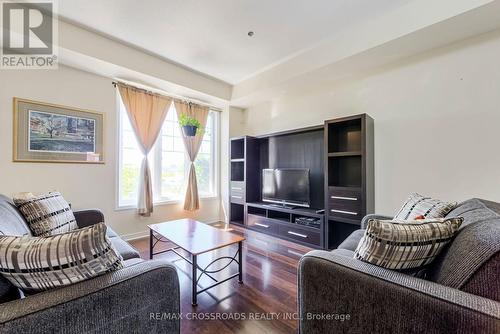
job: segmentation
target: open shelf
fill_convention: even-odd
[[[289,223],[291,220],[291,214],[289,213],[278,211],[272,210],[268,210],[268,218],[278,220]]]
[[[230,221],[232,223],[243,225],[244,223],[244,205],[232,203],[230,204],[231,208],[230,213],[231,214]]]
[[[361,151],[362,147],[361,143],[362,133],[361,118],[351,120],[342,122],[328,124],[328,153],[346,152]]]
[[[327,247],[329,249],[333,249],[338,247],[351,233],[360,228],[359,225],[356,225],[334,220],[330,220],[326,223],[328,224],[327,228],[328,234],[327,238],[328,242]]]
[[[230,152],[231,156],[231,160],[236,159],[244,159],[245,157],[245,145],[244,138],[240,138],[236,139],[232,139],[231,142],[231,148]]]
[[[267,214],[266,209],[262,208],[248,206],[247,210],[249,215],[250,214],[251,214],[263,217],[267,217]]]
[[[309,216],[299,215],[293,214],[292,217],[292,223],[296,224],[298,226],[302,226],[319,230],[322,228],[321,219],[317,218],[312,218]],[[314,220],[316,223],[313,224],[311,221],[306,224],[301,224],[297,222],[299,219]]]
[[[361,187],[362,183],[362,156],[340,156],[338,157],[329,157],[328,170],[329,175],[328,176],[329,186],[338,187]]]
[[[245,180],[244,175],[244,169],[245,165],[244,161],[231,161],[231,181],[243,181]]]

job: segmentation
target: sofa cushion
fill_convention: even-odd
[[[462,203],[455,209],[450,212],[447,217],[455,217],[459,216],[464,218],[464,223],[453,241],[434,261],[428,271],[428,279],[441,284],[462,290],[467,289],[478,290],[467,284],[475,285],[479,280],[484,280],[484,274],[498,270],[498,254],[500,250],[500,216],[497,212],[499,204],[479,199],[472,199]],[[483,296],[492,299],[498,298],[499,281],[496,277],[491,277],[489,282],[482,292]]]
[[[123,267],[121,259],[115,251],[106,235],[106,226],[103,222],[87,228],[48,237],[14,236],[0,236],[0,273],[14,285],[25,292],[32,293],[73,284]]]
[[[480,267],[463,286],[462,290],[469,293],[498,301],[500,301],[500,285],[497,280],[500,276],[500,252],[497,253]]]
[[[412,193],[395,216],[393,220],[411,220],[415,219],[420,216],[423,216],[425,218],[442,218],[446,216],[451,210],[457,206],[456,203],[449,203],[441,201],[441,200],[423,196],[417,193]]]
[[[349,250],[354,252],[356,249],[360,241],[364,235],[365,231],[364,229],[358,229],[360,230],[356,230],[349,235],[338,247],[337,249],[342,249]]]
[[[3,195],[0,195],[0,235],[32,235],[24,219],[15,206],[11,199]],[[0,303],[1,303],[20,298],[19,291],[15,286],[6,279],[0,276]]]
[[[58,191],[46,194],[24,198],[14,199],[14,202],[26,220],[30,229],[34,236],[49,236],[74,230],[78,228],[74,215],[68,203]]]
[[[17,209],[11,199],[3,195],[0,195],[0,235],[9,235],[13,236],[26,235],[32,235],[23,217]]]
[[[461,227],[461,229],[465,228],[468,225],[480,221],[490,221],[488,220],[499,218],[499,213],[491,209],[492,208],[486,204],[493,203],[484,200],[476,199],[472,199],[466,201],[462,203],[448,214],[447,217],[463,217],[464,221]]]
[[[122,257],[125,260],[127,260],[135,258],[140,258],[140,255],[138,251],[125,241],[119,237],[111,237],[110,240],[113,246],[116,250]]]
[[[369,221],[363,237],[355,251],[355,258],[367,262],[389,269],[400,270],[422,267],[432,262],[443,249],[452,239],[462,222],[463,218],[440,218],[438,219],[432,219],[409,221],[395,221],[379,220],[373,219]]]

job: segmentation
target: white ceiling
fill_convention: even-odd
[[[78,0],[59,0],[59,13],[61,17],[85,27],[142,49],[200,72],[232,84],[237,83],[277,64],[296,54],[309,49],[349,28],[364,21],[372,19],[414,0],[231,0]],[[249,30],[256,32],[253,38],[246,35]]]

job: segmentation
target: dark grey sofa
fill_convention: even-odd
[[[108,235],[114,246],[124,259],[125,268],[82,282],[70,286],[52,290],[21,298],[19,291],[0,275],[0,333],[176,333],[180,333],[180,320],[169,320],[165,314],[179,315],[180,306],[179,281],[175,267],[170,263],[158,260],[146,261],[140,259],[139,253],[108,227]],[[11,235],[31,235],[26,223],[9,198],[0,195],[0,234]],[[98,209],[75,212],[77,223],[80,228],[104,221],[104,216]],[[155,316],[159,312],[161,316]]]
[[[464,222],[455,238],[426,271],[425,279],[386,269],[354,259],[353,253],[364,232],[360,230],[354,232],[335,251],[312,251],[305,255],[299,263],[298,294],[299,312],[301,317],[299,329],[300,333],[500,333],[500,204],[479,199],[471,199],[462,203],[447,216],[451,217],[464,216]],[[366,226],[368,219],[376,217],[390,219],[386,216],[369,215],[363,219],[362,228]],[[341,318],[335,314],[349,315],[349,319]],[[323,319],[328,315],[335,320]]]

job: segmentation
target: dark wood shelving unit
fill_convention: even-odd
[[[331,249],[335,248],[353,231],[360,228],[360,224],[363,217],[374,210],[374,199],[373,150],[373,119],[365,114],[325,121],[325,156],[328,156],[325,160],[325,209],[326,221],[325,226],[326,248]]]
[[[249,136],[230,139],[230,148],[229,152],[230,156],[229,166],[230,174],[230,181],[229,190],[230,198],[229,203],[230,203],[228,215],[231,223],[240,225],[244,225],[245,217],[245,204],[247,200],[256,200],[256,190],[252,187],[247,187],[247,184],[254,184],[259,181],[255,172],[258,167],[256,163],[258,160],[258,151],[255,143],[256,139]]]
[[[354,230],[359,228],[361,219],[365,214],[373,212],[373,120],[364,114],[327,121],[321,126],[316,126],[253,137],[247,136],[230,139],[230,186],[229,215],[231,223],[242,225],[250,229],[316,248],[333,249]],[[310,208],[293,208],[279,207],[262,202],[261,194],[262,182],[262,170],[267,168],[307,168],[310,172]],[[319,224],[308,226],[297,224],[296,218],[318,218]],[[316,212],[324,208],[324,213]]]

